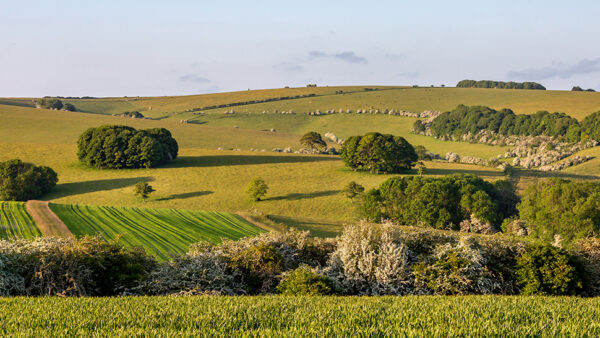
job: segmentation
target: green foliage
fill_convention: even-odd
[[[571,90],[572,91],[583,91],[583,89],[581,87],[577,86],[573,86]]]
[[[455,86],[458,88],[487,88],[510,89],[522,89],[543,90],[547,89],[539,83],[531,82],[525,82],[521,83],[515,82],[509,81],[511,82],[492,81],[486,80],[477,81],[473,80],[462,80]]]
[[[509,217],[514,210],[514,206],[509,204],[515,202],[516,198],[503,198],[504,195],[511,197],[511,190],[501,190],[498,185],[493,184],[473,175],[460,175],[456,174],[438,178],[414,176],[406,177],[393,177],[382,183],[378,189],[369,191],[362,200],[361,215],[370,221],[379,221],[382,217],[403,224],[412,224],[422,226],[428,226],[441,229],[458,229],[460,222],[473,216],[497,227],[505,217]]]
[[[125,117],[140,118],[144,118],[144,115],[138,111],[126,111],[119,115]]]
[[[559,248],[546,245],[545,246],[537,245],[529,247],[517,260],[516,272],[521,288],[522,294],[529,295],[577,295],[583,290],[584,272],[583,268],[579,262],[573,256]]]
[[[364,191],[365,190],[363,186],[359,184],[354,181],[352,181],[344,188],[343,192],[345,193],[346,197],[353,201],[357,196],[361,195]]]
[[[145,278],[155,265],[155,261],[144,253],[144,249],[134,248],[126,248],[116,241],[105,241],[99,237],[85,237],[78,240],[73,239],[43,238],[39,237],[32,242],[21,240],[13,242],[0,241],[0,260],[5,259],[5,268],[21,278],[23,286],[17,295],[41,296],[46,295],[77,296],[113,296],[135,286]]]
[[[342,148],[341,156],[345,164],[349,167],[355,170],[366,170],[375,173],[395,173],[413,167],[418,159],[418,155],[412,145],[406,141],[403,137],[377,133],[368,133],[363,136],[353,136],[346,140]]]
[[[330,295],[336,293],[336,289],[333,281],[329,278],[316,272],[311,268],[307,266],[302,266],[288,273],[287,273],[276,288],[279,293],[287,295]]]
[[[520,218],[526,221],[529,234],[547,242],[553,241],[556,235],[560,235],[565,243],[569,243],[577,239],[600,233],[600,184],[593,182],[577,182],[556,178],[541,181],[528,187],[523,194],[521,202],[518,206]]]
[[[65,103],[62,108],[63,110],[70,111],[76,111],[76,107],[73,104],[69,103]]]
[[[599,111],[585,117],[582,121],[580,125],[581,139],[586,139],[588,138],[596,140],[600,140],[600,111]]]
[[[303,135],[300,140],[300,144],[308,148],[308,149],[322,151],[320,150],[325,150],[327,146],[326,142],[324,141],[319,133],[312,131]]]
[[[41,108],[48,109],[54,109],[59,110],[63,108],[63,104],[61,100],[54,98],[42,98],[38,103]]]
[[[78,159],[89,166],[99,168],[148,168],[163,164],[176,158],[178,150],[178,144],[172,137],[170,132],[163,128],[158,128],[142,130],[137,130],[131,127],[115,125],[106,125],[95,128],[89,128],[78,138]]]
[[[134,193],[135,195],[143,200],[145,200],[150,196],[148,195],[155,191],[151,185],[150,185],[146,182],[138,182],[134,187]]]
[[[422,161],[425,160],[431,160],[432,158],[430,154],[427,149],[423,146],[422,145],[418,145],[414,147],[416,154],[417,152],[418,160]]]
[[[230,258],[230,266],[241,271],[243,275],[244,281],[251,293],[268,292],[273,286],[273,279],[278,275],[282,273],[284,258],[277,250],[273,244],[261,243],[240,251]]]
[[[549,113],[546,111],[541,111],[531,115],[516,115],[511,109],[503,109],[498,111],[488,107],[480,106],[471,106],[459,105],[456,109],[443,113],[433,120],[430,127],[433,136],[440,137],[460,137],[468,133],[475,134],[482,130],[488,130],[506,136],[514,135],[523,136],[534,136],[543,135],[555,137],[562,137],[566,135],[571,126],[579,124],[577,120],[563,113]],[[574,137],[574,131],[571,132],[570,137]]]
[[[260,177],[256,177],[251,181],[247,187],[246,192],[250,197],[251,199],[255,201],[259,201],[265,196],[268,191],[268,187],[264,180]]]
[[[24,201],[37,198],[50,191],[55,186],[58,181],[57,173],[50,168],[45,166],[36,166],[30,163],[25,163],[18,159],[0,162],[0,200],[11,201]]]

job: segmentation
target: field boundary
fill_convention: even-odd
[[[28,200],[25,205],[28,212],[36,224],[43,236],[52,237],[73,237],[73,235],[65,224],[49,207],[49,201]]]

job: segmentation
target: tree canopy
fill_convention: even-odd
[[[376,173],[395,173],[413,167],[418,159],[418,155],[412,145],[406,141],[403,137],[373,132],[374,133],[368,133],[363,136],[352,136],[345,142],[341,152],[341,156],[346,165],[351,168],[357,170],[364,170]]]
[[[402,224],[428,226],[440,229],[450,229],[457,230],[462,220],[468,220],[473,217],[498,227],[504,218],[512,216],[515,212],[515,206],[517,199],[512,186],[504,181],[493,183],[488,182],[475,175],[456,174],[438,178],[415,176],[395,177],[388,179],[377,188],[369,191],[362,197],[361,216],[372,221],[378,221],[382,219],[389,219]]]
[[[309,132],[303,135],[301,139],[300,138],[300,143],[304,146],[312,150],[324,150],[328,147],[327,146],[326,142],[324,141],[319,133],[312,131],[314,132]]]
[[[131,127],[119,125],[106,125],[95,128],[89,128],[78,138],[78,159],[89,166],[99,168],[148,168],[163,164],[176,158],[178,151],[178,144],[167,129],[159,128],[140,130]]]
[[[58,180],[56,172],[51,168],[44,166],[36,166],[30,163],[25,163],[18,159],[0,162],[0,200],[17,201],[24,201],[40,197],[54,188]]]
[[[455,87],[462,88],[487,88],[510,89],[522,89],[543,90],[547,90],[544,86],[538,83],[534,82],[521,82],[523,83],[509,81],[509,82],[482,80],[478,81],[472,80],[461,80]]]

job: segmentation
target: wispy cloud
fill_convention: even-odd
[[[388,60],[394,62],[396,62],[404,58],[404,56],[403,54],[399,54],[389,53],[390,54],[386,54],[385,57]]]
[[[300,72],[304,70],[304,68],[300,65],[295,64],[287,62],[282,62],[282,63],[275,65],[274,68],[286,71],[293,72]]]
[[[553,65],[541,68],[530,68],[519,71],[512,71],[507,73],[507,76],[512,79],[527,80],[540,80],[557,77],[562,78],[569,78],[575,75],[582,74],[588,74],[598,72],[600,71],[600,58],[592,60],[585,59],[580,61],[574,65],[566,65],[561,63],[553,64]]]
[[[192,74],[187,74],[180,77],[179,78],[180,81],[185,82],[190,82],[199,84],[206,83],[210,83],[211,81],[209,79]]]
[[[323,51],[310,51],[308,57],[312,60],[323,58],[329,58],[338,60],[349,63],[367,63],[367,58],[359,56],[353,51],[347,51],[335,53],[327,53]]]

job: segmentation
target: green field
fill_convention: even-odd
[[[320,109],[395,108],[415,111],[452,109],[458,104],[483,104],[498,108],[508,107],[520,113],[530,113],[539,110],[564,111],[578,118],[600,109],[600,93],[583,92],[446,88],[381,87],[379,91],[367,91],[361,86],[275,89],[186,96],[70,100],[80,109],[94,114],[48,110],[31,108],[31,99],[0,99],[0,161],[15,158],[52,167],[59,174],[59,183],[53,192],[43,197],[55,203],[202,210],[239,213],[255,209],[270,216],[273,221],[308,229],[319,235],[332,235],[338,231],[340,224],[353,221],[356,216],[353,205],[339,192],[351,181],[356,181],[369,189],[377,186],[390,176],[358,173],[346,169],[338,157],[284,154],[271,152],[271,148],[300,147],[299,136],[308,131],[331,132],[342,138],[373,131],[401,135],[414,145],[422,145],[432,152],[443,155],[449,151],[487,159],[503,153],[507,148],[460,142],[445,142],[429,137],[409,133],[415,118],[384,115],[337,114],[320,116],[272,114],[274,109],[302,111]],[[100,170],[85,168],[76,159],[76,140],[85,129],[104,124],[124,124],[140,128],[164,127],[170,130],[180,145],[180,157],[174,162],[160,168],[132,170]],[[600,169],[600,156],[593,160],[560,173],[545,173],[523,170],[519,171],[519,189],[542,177],[557,176],[572,178],[595,179]],[[436,176],[454,173],[473,173],[490,180],[504,178],[498,169],[479,166],[439,162],[426,162],[426,175]],[[316,93],[315,97],[287,100],[210,110],[201,116],[184,111],[195,107],[310,93]],[[264,178],[270,188],[266,200],[259,203],[250,202],[244,192],[249,181],[257,176]],[[132,186],[139,181],[148,181],[157,190],[143,206],[133,195]],[[159,120],[134,119],[110,116],[128,110],[140,110],[146,115],[164,118]],[[595,156],[600,154],[595,148],[584,151]],[[240,112],[233,115],[221,114],[230,109]],[[197,123],[180,123],[180,119],[190,119]],[[217,151],[219,147],[242,151]],[[335,90],[343,90],[345,94],[335,94]],[[272,113],[262,115],[263,109]]]
[[[21,202],[4,202],[0,201],[0,239],[9,239],[20,238],[33,239],[34,237],[41,236],[41,234],[35,223],[26,210],[25,203]]]
[[[223,239],[231,239],[235,240],[243,237],[257,235],[263,230],[249,223],[239,216],[227,213],[169,209],[128,208],[54,204],[49,204],[52,211],[57,214],[75,236],[94,235],[100,234],[106,239],[113,239],[119,237],[124,244],[130,246],[143,246],[149,254],[163,259],[168,258],[170,254],[181,254],[188,250],[190,244],[202,241],[218,243]]]
[[[600,335],[600,324],[597,319],[600,314],[600,300],[568,297],[472,296],[452,297],[432,296],[380,297],[288,297],[276,296],[244,297],[199,296],[195,297],[129,297],[105,298],[0,298],[0,336],[163,336],[283,336],[288,337],[357,336],[417,336],[438,337],[453,336],[540,337],[592,337]]]

